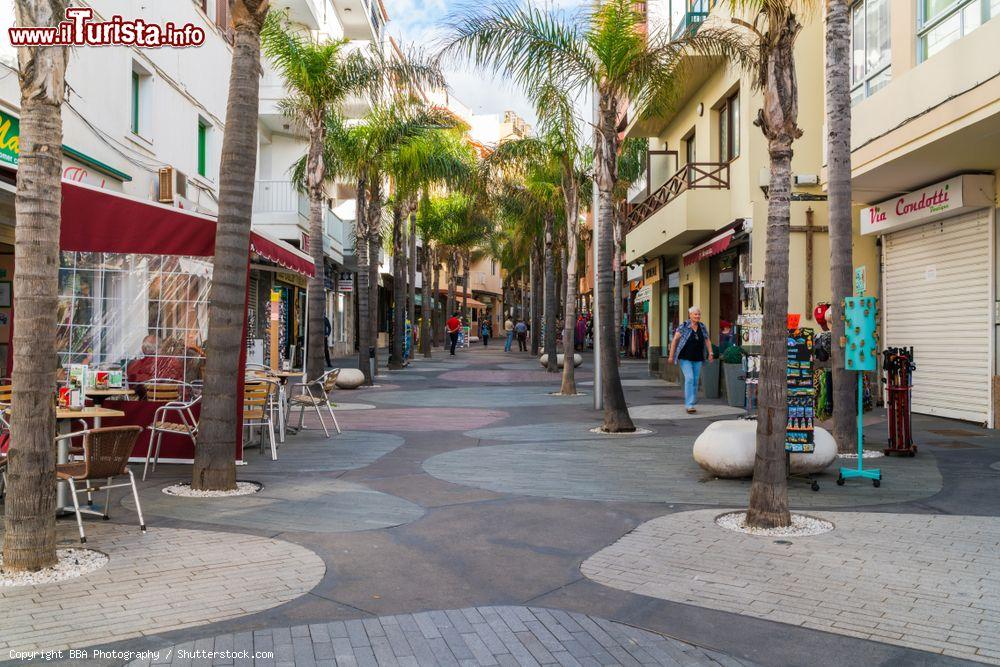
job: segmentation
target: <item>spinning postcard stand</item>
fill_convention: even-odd
[[[845,354],[846,370],[857,371],[857,446],[858,456],[856,469],[841,467],[837,485],[843,485],[846,479],[857,477],[872,479],[874,487],[879,487],[881,480],[880,469],[864,470],[863,465],[863,429],[862,422],[863,400],[863,371],[876,371],[877,360],[878,338],[876,327],[878,312],[876,297],[857,296],[845,298],[842,302],[842,316],[845,322],[846,345]]]

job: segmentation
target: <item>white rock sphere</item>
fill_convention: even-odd
[[[574,353],[573,357],[574,359],[574,367],[580,367],[583,362],[581,355]],[[546,367],[548,363],[548,356],[546,352],[539,358],[539,362],[542,367]],[[561,369],[564,365],[564,361],[565,357],[564,354],[557,354],[557,366]]]
[[[703,469],[720,478],[739,478],[752,476],[756,449],[756,420],[726,420],[713,422],[696,439],[693,449],[694,459]],[[817,426],[814,431],[815,441],[815,451],[811,453],[792,453],[790,457],[791,472],[801,474],[822,472],[836,459],[836,445],[831,433]]]
[[[363,384],[365,379],[364,374],[360,369],[352,368],[340,369],[336,382],[336,386],[341,389],[355,389],[359,387]]]

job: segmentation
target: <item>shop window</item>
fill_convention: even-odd
[[[57,352],[61,368],[74,363],[101,369],[120,368],[131,383],[156,378],[193,382],[203,380],[205,343],[208,329],[208,299],[212,270],[211,261],[204,258],[169,256],[81,252],[62,252],[59,273],[59,286]]]
[[[740,106],[739,92],[737,91],[724,100],[718,111],[719,133],[719,148],[718,153],[720,162],[729,162],[739,156],[740,148]]]
[[[918,0],[918,37],[919,45],[918,52],[921,61],[931,57],[953,42],[970,33],[985,22],[1000,15],[1000,0]]]
[[[891,78],[890,0],[863,0],[854,4],[851,9],[851,93],[853,103],[873,94],[888,83]]]

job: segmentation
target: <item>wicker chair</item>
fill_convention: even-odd
[[[146,530],[134,476],[127,464],[138,437],[142,430],[140,426],[119,426],[93,429],[68,434],[55,438],[57,442],[62,439],[83,436],[83,460],[55,466],[57,477],[69,484],[80,535],[80,543],[87,543],[81,515],[85,513],[101,516],[105,520],[109,519],[110,489],[130,486],[135,500],[141,531]],[[80,508],[78,493],[90,492],[105,490],[107,494],[103,513]],[[129,483],[113,484],[113,478],[128,474]],[[76,488],[79,482],[85,483],[85,488]]]
[[[163,435],[179,435],[188,437],[195,446],[199,428],[199,424],[193,413],[193,407],[201,401],[201,394],[195,396],[196,388],[191,385],[175,381],[154,380],[144,384],[147,400],[166,403],[155,411],[152,422],[148,427],[149,437],[142,479],[146,480],[151,456],[153,461],[152,470],[154,471],[159,458]]]
[[[272,460],[277,460],[276,442],[274,429],[273,414],[274,397],[277,390],[277,382],[261,378],[253,379],[248,378],[244,385],[244,396],[243,427],[248,429],[248,435],[252,437],[253,428],[260,428],[260,450],[263,455],[264,448],[264,429],[266,428],[270,444]]]
[[[298,429],[302,429],[305,409],[310,407],[314,409],[327,437],[331,437],[320,409],[322,405],[325,406],[338,434],[342,433],[330,402],[330,394],[335,388],[340,369],[333,369],[311,382],[296,383],[292,385],[287,409],[286,424],[293,407],[299,407],[299,420]],[[294,393],[297,388],[299,393]]]

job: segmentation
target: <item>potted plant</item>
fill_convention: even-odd
[[[721,394],[720,377],[721,373],[718,347],[712,344],[714,361],[706,361],[703,366],[701,374],[703,394],[705,398],[710,399],[720,398]]]
[[[745,402],[745,375],[743,367],[743,359],[745,352],[742,347],[734,345],[726,348],[722,355],[722,364],[725,380],[727,403],[732,407],[743,407]]]

